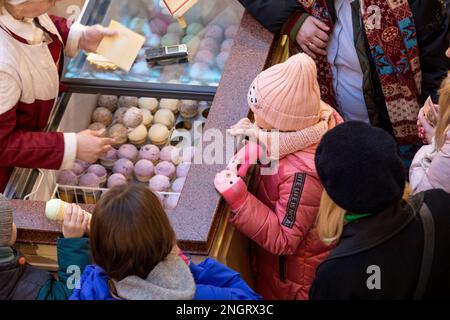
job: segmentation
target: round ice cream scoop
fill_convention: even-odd
[[[57,176],[57,180],[56,182],[61,185],[72,186],[76,186],[78,183],[78,179],[77,175],[73,172],[69,170],[66,170],[58,172]]]
[[[133,163],[129,160],[124,158],[117,160],[113,167],[113,173],[117,173],[121,174],[127,178],[128,179],[130,179],[132,175],[134,167]]]
[[[128,110],[130,108],[126,108],[122,107],[122,108],[117,109],[114,115],[114,123],[122,123],[123,125],[123,119],[125,114]]]
[[[72,204],[67,203],[59,199],[52,199],[46,203],[45,212],[47,218],[52,221],[57,221],[61,222],[64,221],[64,217],[66,208],[67,206],[71,206]],[[92,217],[92,215],[84,210],[81,211],[87,214],[89,219],[89,224]]]
[[[168,192],[170,188],[171,187],[169,178],[166,176],[160,175],[156,175],[150,179],[149,183],[149,187],[151,191],[156,192]]]
[[[226,63],[229,57],[229,52],[221,52],[220,54],[215,57],[215,60],[217,65],[220,69],[224,69]]]
[[[164,208],[168,210],[175,210],[178,204],[180,195],[170,195],[164,199]]]
[[[206,50],[211,52],[214,54],[219,52],[220,48],[219,42],[215,39],[207,37],[200,42],[200,45],[199,50]]]
[[[110,127],[108,131],[108,136],[116,141],[117,145],[119,145],[127,142],[128,136],[128,129],[122,124],[118,123]]]
[[[150,141],[154,144],[158,146],[164,145],[167,143],[170,134],[168,128],[164,125],[159,123],[155,123],[157,124],[152,125],[150,129],[148,134]]]
[[[187,177],[188,173],[190,169],[191,164],[189,163],[182,163],[177,166],[176,173],[177,177]]]
[[[134,174],[138,181],[143,182],[148,182],[150,179],[154,174],[154,166],[152,162],[148,160],[139,160],[136,164],[134,168]]]
[[[112,112],[113,112],[117,109],[118,97],[113,95],[100,95],[98,99],[98,106],[101,107],[106,108]]]
[[[156,124],[161,124],[165,126],[169,129],[170,129],[174,126],[175,122],[175,118],[174,113],[167,109],[161,109],[156,112],[153,121]]]
[[[108,188],[112,188],[117,186],[126,185],[128,182],[126,178],[126,177],[121,174],[117,173],[113,173],[108,179],[107,186]]]
[[[207,37],[215,39],[218,41],[220,41],[222,40],[224,35],[224,31],[222,27],[220,25],[214,24],[207,27],[205,37]]]
[[[171,179],[175,177],[176,169],[175,165],[171,162],[167,161],[163,161],[159,163],[158,163],[155,168],[155,174],[158,175],[163,175]]]
[[[170,24],[167,29],[167,33],[174,33],[179,35],[183,35],[184,33],[184,31],[180,26],[178,22],[174,22]]]
[[[103,166],[108,169],[112,169],[113,166],[115,162],[118,158],[118,152],[116,149],[112,148],[111,147],[104,155],[100,157],[100,161]]]
[[[208,50],[199,50],[195,57],[195,62],[208,64],[211,67],[215,65],[215,54]]]
[[[85,173],[79,180],[79,184],[81,187],[98,188],[100,185],[101,181],[99,177],[95,174],[91,173]]]
[[[221,50],[223,52],[230,52],[234,44],[234,40],[232,39],[226,39],[223,43],[222,41]]]
[[[80,176],[84,173],[86,169],[81,164],[77,162],[75,162],[71,170],[75,175],[79,177]]]
[[[181,102],[179,106],[179,110],[182,117],[189,119],[194,117],[198,115],[199,111],[199,109],[198,102],[193,100],[181,100]]]
[[[176,33],[167,33],[162,37],[160,42],[161,44],[161,46],[171,46],[176,45],[180,43],[180,34]]]
[[[77,163],[82,166],[84,170],[88,170],[87,169],[91,164],[85,161],[77,159],[75,162],[76,163]]]
[[[141,109],[146,109],[150,111],[152,113],[154,113],[158,107],[158,100],[155,98],[140,98],[138,102]]]
[[[141,160],[143,159],[148,160],[155,164],[156,163],[158,162],[160,154],[160,151],[158,147],[154,145],[149,144],[144,146],[139,150],[138,159]]]
[[[128,138],[132,144],[139,145],[140,145],[144,144],[147,138],[147,133],[148,135],[147,128],[145,127],[146,126],[142,124],[136,128],[131,130],[128,135]]]
[[[106,126],[102,123],[98,122],[96,122],[89,125],[88,129],[94,131],[98,131],[102,132],[102,137],[105,137],[107,134]]]
[[[141,109],[142,117],[143,115],[143,120],[142,124],[147,128],[149,128],[151,125],[153,121],[153,116],[149,109]]]
[[[161,36],[167,32],[168,24],[163,20],[159,18],[154,18],[150,20],[150,25],[152,32]]]
[[[106,182],[107,175],[107,171],[103,166],[98,164],[94,164],[89,167],[87,171],[88,173],[92,173],[96,175],[96,176],[100,178],[100,182],[102,183]]]
[[[189,74],[193,79],[200,80],[204,79],[209,72],[211,71],[208,64],[199,62],[197,62],[192,65],[189,70]]]
[[[177,178],[172,184],[172,192],[179,193],[181,193],[185,183],[186,179],[185,177],[179,177],[181,178]]]
[[[195,35],[201,32],[204,28],[204,26],[202,24],[194,22],[194,23],[189,24],[186,31],[188,33],[186,34]]]
[[[113,117],[111,112],[109,109],[101,107],[95,109],[92,115],[92,122],[97,122],[101,123],[107,127],[108,126],[112,123]]]
[[[133,107],[137,107],[139,104],[138,99],[137,97],[127,96],[121,96],[118,101],[118,106],[119,108],[123,107],[128,108]]]
[[[135,107],[130,107],[125,113],[123,117],[123,123],[126,127],[131,128],[135,128],[142,124],[143,120],[143,116],[141,111],[140,109]]]
[[[123,144],[118,150],[118,158],[120,159],[125,158],[123,159],[127,159],[134,163],[135,162],[136,162],[138,155],[138,150],[135,145],[129,144]]]
[[[171,111],[171,112],[175,114],[178,113],[179,103],[180,105],[180,100],[176,99],[161,99],[160,104],[160,109],[167,109]]]
[[[168,161],[174,163],[175,165],[180,163],[181,161],[180,153],[180,149],[174,146],[167,146],[163,148],[160,153],[160,160],[163,161]]]
[[[235,37],[237,33],[238,29],[238,26],[234,25],[232,25],[228,27],[227,28],[225,31],[225,37],[229,39],[231,39]]]

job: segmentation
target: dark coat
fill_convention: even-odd
[[[446,0],[447,10],[442,4],[442,0],[409,0],[410,6],[415,19],[419,46],[422,75],[422,88],[421,103],[424,103],[428,96],[432,96],[434,101],[437,102],[437,92],[450,67],[450,60],[446,58],[445,51],[450,45],[449,39],[450,21],[448,14],[450,1]],[[365,34],[362,30],[354,30],[355,35],[359,34],[361,38],[355,37],[355,43],[360,61],[365,62],[361,64],[364,77],[363,90],[370,119],[372,124],[382,128],[393,134],[386,106],[374,62],[372,61]],[[264,26],[270,31],[279,34],[290,18],[299,12],[305,13],[298,0],[238,0],[242,5]],[[334,0],[328,0],[328,5],[333,22],[335,19]],[[355,13],[360,11],[357,0],[352,5]],[[361,25],[354,21],[354,26]]]
[[[344,228],[343,234],[340,241],[329,257],[318,267],[315,280],[310,291],[310,300],[346,300],[350,299],[367,300],[396,299],[406,300],[412,299],[417,285],[422,259],[424,233],[421,219],[418,213],[424,200],[428,206],[434,219],[435,227],[435,249],[431,273],[425,293],[424,299],[450,299],[450,195],[441,190],[431,190],[412,197],[408,203],[402,202],[379,214],[347,224]],[[374,284],[369,278],[376,273],[369,266],[378,266],[380,273],[380,289],[369,289],[367,282]]]
[[[86,265],[90,264],[89,242],[89,238],[63,239],[58,239],[57,249],[58,255],[58,279],[55,279],[49,272],[32,266],[27,263],[23,263],[24,259],[21,253],[14,251],[14,259],[10,262],[0,264],[0,300],[67,300],[72,292],[73,288],[69,288],[68,283],[69,277],[77,275],[69,270],[69,266],[79,266],[80,276]],[[75,281],[69,283],[74,285]]]

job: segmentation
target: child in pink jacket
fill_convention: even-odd
[[[266,141],[266,145],[249,143],[235,156],[227,169],[217,174],[215,181],[216,187],[232,209],[231,223],[240,231],[254,241],[258,246],[255,257],[256,267],[256,291],[266,299],[306,299],[318,265],[328,256],[331,248],[320,241],[315,224],[323,188],[316,171],[314,161],[317,145],[323,135],[342,120],[332,108],[321,101],[315,62],[305,54],[297,54],[284,63],[274,66],[258,75],[251,86],[249,94],[249,105],[255,116],[255,126],[247,119],[243,119],[228,132],[234,135],[254,135],[262,141]],[[255,194],[251,194],[243,180],[249,165],[268,155],[272,160],[277,153],[275,147],[278,142],[280,158],[277,171],[269,175],[264,175],[261,167]],[[279,139],[269,130],[280,130]]]

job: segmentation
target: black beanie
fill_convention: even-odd
[[[340,125],[327,133],[323,138],[317,150],[315,160],[317,171],[324,187],[331,199],[341,207],[351,213],[376,213],[381,212],[400,200],[403,194],[406,179],[404,166],[398,154],[396,143],[392,136],[382,129],[372,127],[366,123],[355,121],[351,121]]]

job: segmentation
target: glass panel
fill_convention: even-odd
[[[116,81],[141,82],[159,84],[176,84],[217,87],[222,75],[223,69],[228,58],[235,34],[243,13],[243,8],[237,1],[219,0],[200,0],[185,16],[188,27],[184,30],[180,28],[177,21],[170,16],[159,0],[135,0],[131,1],[115,0],[93,0],[82,20],[89,25],[97,24],[108,25],[112,18],[133,30],[145,36],[147,40],[142,50],[130,72],[102,70],[86,62],[86,54],[81,54],[69,62],[64,79],[70,83],[70,79],[92,79]],[[170,45],[186,44],[188,48],[189,61],[184,63],[175,63],[168,65],[149,65],[145,59],[145,49]]]

